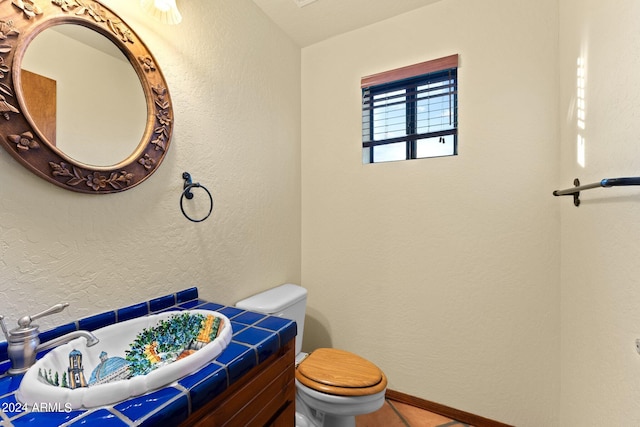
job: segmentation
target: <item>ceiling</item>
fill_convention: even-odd
[[[442,0],[253,0],[262,10],[300,46],[304,47],[343,33],[363,27],[430,4],[435,3]],[[298,6],[299,2],[306,5],[302,7]]]

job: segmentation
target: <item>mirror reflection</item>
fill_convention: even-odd
[[[38,34],[29,44],[22,59],[21,88],[26,110],[34,126],[46,141],[74,160],[88,165],[101,166],[115,165],[131,156],[141,142],[147,120],[147,107],[141,81],[127,58],[111,40],[99,33],[82,25],[64,24],[50,27]]]

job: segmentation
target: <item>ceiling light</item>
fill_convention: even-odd
[[[171,25],[181,23],[182,17],[177,7],[175,0],[140,0],[140,3],[144,11],[151,15],[155,19],[163,23]]]

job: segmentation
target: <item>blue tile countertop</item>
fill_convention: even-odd
[[[71,426],[94,425],[111,427],[132,426],[155,426],[161,423],[165,427],[178,425],[209,401],[224,391],[251,369],[273,354],[295,337],[297,331],[295,321],[261,314],[209,302],[199,299],[197,288],[190,288],[177,293],[168,295],[142,303],[82,319],[41,333],[39,338],[44,342],[72,331],[82,329],[91,331],[105,326],[143,316],[171,310],[202,309],[218,311],[231,319],[233,334],[232,341],[218,357],[198,371],[165,387],[114,405],[84,410],[67,411],[63,408],[43,406],[39,408],[30,407],[25,410],[17,401],[15,395],[23,375],[11,376],[5,374],[10,367],[7,354],[7,342],[0,342],[0,426]]]

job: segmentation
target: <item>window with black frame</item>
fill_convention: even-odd
[[[458,147],[457,82],[458,54],[438,59],[362,78],[362,113],[363,163],[372,163],[457,155]]]

